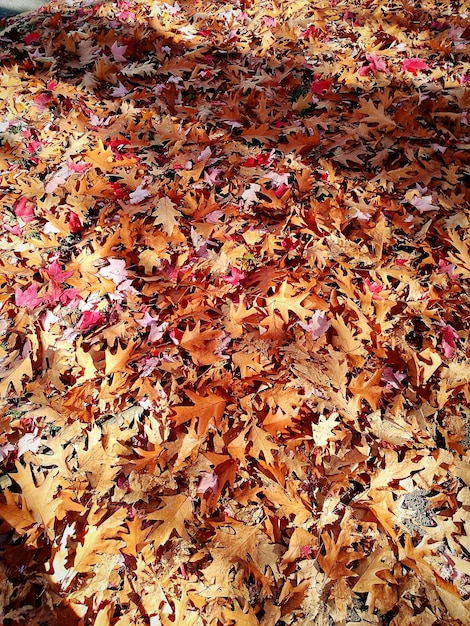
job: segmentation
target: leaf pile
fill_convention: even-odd
[[[1,463],[0,612],[3,624],[191,625],[470,624],[469,408],[470,354],[469,118],[469,8],[450,2],[288,0],[241,2],[62,1],[0,24],[1,238],[0,457]]]

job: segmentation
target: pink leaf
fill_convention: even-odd
[[[129,194],[130,202],[130,204],[134,205],[139,203],[152,194],[146,189],[142,188],[142,185],[139,185],[134,191]]]
[[[368,291],[372,293],[372,299],[375,300],[381,300],[380,292],[381,292],[383,288],[381,284],[375,282],[371,282],[367,277],[364,281],[365,286],[366,286]]]
[[[55,261],[45,268],[46,273],[51,279],[60,284],[64,282],[68,278],[73,275],[74,271],[64,271],[61,267],[57,260]]]
[[[447,274],[450,279],[455,280],[456,276],[455,272],[456,266],[453,264],[449,263],[443,258],[442,257],[439,261],[439,271],[443,273]]]
[[[79,292],[77,288],[71,288],[63,291],[59,299],[62,304],[71,308],[73,308],[78,305],[78,304],[82,299]]]
[[[126,62],[127,60],[126,56],[125,55],[127,49],[127,45],[120,46],[117,42],[114,42],[110,49],[111,49],[113,56],[114,61],[119,62]]]
[[[300,326],[311,335],[314,340],[319,338],[327,331],[331,324],[327,317],[326,312],[317,310],[312,316],[312,317],[308,323],[300,322],[299,323]]]
[[[41,34],[38,32],[33,32],[25,35],[24,40],[27,45],[29,45],[32,43],[36,43],[40,41],[41,39]]]
[[[196,490],[197,493],[204,493],[208,491],[216,492],[218,487],[218,478],[217,474],[212,474],[208,472],[202,472],[200,481],[198,486]]]
[[[29,451],[36,454],[41,444],[41,438],[37,435],[37,431],[33,433],[28,433],[19,439],[18,444],[18,450],[17,455],[19,459],[23,454]]]
[[[395,371],[391,367],[387,366],[384,370],[381,379],[386,382],[387,388],[392,389],[402,390],[403,386],[402,381],[406,378],[406,374]]]
[[[49,285],[48,291],[45,295],[45,301],[50,305],[54,305],[60,301],[60,297],[62,293],[62,289],[59,284],[52,280]]]
[[[126,279],[128,273],[126,269],[126,265],[125,260],[121,259],[109,258],[108,261],[109,265],[100,269],[98,273],[105,278],[113,281],[117,286]]]
[[[2,462],[8,457],[9,453],[13,451],[15,448],[11,443],[7,442],[7,443],[1,446],[0,447],[0,462]]]
[[[373,64],[370,64],[370,63],[363,66],[359,69],[359,75],[362,76],[366,76],[370,71],[374,72],[374,68]]]
[[[81,162],[77,163],[70,159],[67,165],[68,169],[74,172],[78,173],[82,173],[86,171],[91,168],[91,165],[87,163]]]
[[[455,354],[456,348],[456,344],[455,340],[459,337],[458,336],[454,328],[447,323],[441,330],[442,336],[441,335],[442,346],[444,353],[447,358],[452,358]]]
[[[238,286],[245,277],[245,273],[234,266],[231,266],[230,271],[230,275],[222,276],[222,279],[226,282],[236,286]]]
[[[34,220],[35,218],[33,207],[26,197],[22,197],[15,205],[15,213],[16,217],[21,219],[24,223],[28,223]]]
[[[381,57],[374,52],[366,53],[366,58],[371,65],[374,72],[377,71],[388,73],[388,69],[386,64],[382,57]]]
[[[15,302],[16,306],[21,307],[26,307],[30,310],[34,310],[42,301],[42,298],[39,298],[37,293],[38,285],[35,281],[28,287],[23,291],[18,287],[16,288],[15,293]]]
[[[154,342],[158,340],[162,337],[166,330],[168,325],[166,322],[160,323],[158,316],[154,318],[146,311],[143,318],[139,320],[136,320],[138,324],[145,328],[150,327],[149,340],[150,342]]]

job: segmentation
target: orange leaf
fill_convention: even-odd
[[[266,298],[266,300],[268,311],[278,310],[283,320],[287,324],[289,320],[289,312],[293,312],[299,319],[304,320],[312,313],[308,308],[302,306],[301,302],[307,297],[308,293],[293,295],[294,289],[290,283],[286,280],[285,280],[274,295]]]
[[[170,496],[161,496],[163,506],[156,511],[147,515],[145,519],[148,521],[155,520],[161,521],[162,523],[151,528],[147,536],[146,541],[155,541],[156,545],[160,546],[166,543],[174,530],[180,537],[189,540],[190,538],[185,527],[185,522],[194,518],[191,498],[184,494],[177,494]]]
[[[191,330],[187,327],[180,342],[182,347],[188,351],[193,361],[197,365],[208,365],[220,361],[221,357],[217,353],[220,343],[221,331],[212,329],[201,331],[199,319],[196,326]]]
[[[203,396],[187,389],[184,393],[195,403],[189,406],[181,405],[172,408],[176,414],[170,418],[178,425],[186,422],[190,420],[194,420],[198,419],[198,423],[197,432],[199,436],[204,435],[207,431],[210,420],[214,420],[216,425],[219,423],[224,413],[226,405],[224,398],[209,390],[208,396]]]
[[[21,507],[16,499],[21,497],[13,495],[9,490],[5,490],[4,494],[6,499],[6,504],[0,503],[0,518],[9,524],[17,533],[22,534],[24,533],[36,523],[36,521],[32,513],[27,508],[25,502]]]
[[[384,386],[376,384],[380,382],[383,370],[379,369],[367,380],[363,371],[358,376],[352,380],[348,387],[350,392],[355,396],[357,395],[366,400],[374,411],[378,409],[379,402],[384,390]]]
[[[116,353],[114,354],[108,349],[105,354],[105,375],[107,375],[118,372],[132,372],[133,370],[129,367],[130,357],[137,342],[130,340],[128,344],[124,349],[119,343],[117,347]]]

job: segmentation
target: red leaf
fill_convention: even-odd
[[[87,330],[95,326],[101,325],[104,321],[104,316],[100,312],[96,311],[85,311],[80,321],[78,326],[80,330]]]
[[[416,76],[418,71],[431,69],[422,59],[416,58],[411,58],[409,59],[405,59],[402,63],[402,69],[411,73]]]

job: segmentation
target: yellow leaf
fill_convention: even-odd
[[[250,451],[250,455],[258,460],[260,453],[262,453],[267,464],[274,466],[274,458],[271,451],[276,451],[280,449],[276,444],[272,442],[269,434],[261,428],[255,424],[252,424],[250,431],[250,441],[253,443]]]
[[[220,422],[225,410],[226,402],[224,398],[210,391],[206,397],[186,389],[186,394],[195,404],[189,406],[179,405],[173,408],[176,415],[171,418],[178,425],[193,419],[198,418],[198,425],[197,432],[200,437],[206,433],[209,422],[213,419],[216,425]]]

